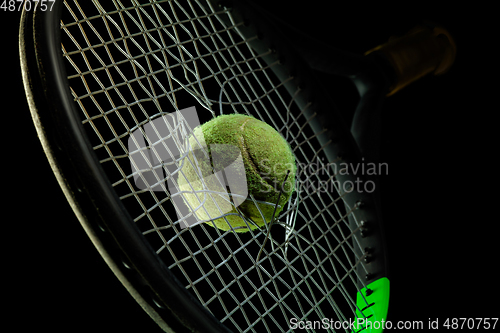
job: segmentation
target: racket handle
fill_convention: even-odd
[[[365,53],[365,56],[373,52],[383,56],[391,65],[395,73],[395,82],[390,88],[387,96],[392,95],[414,81],[428,74],[441,75],[448,71],[452,65],[454,61],[456,53],[456,47],[455,42],[447,30],[439,26],[423,25],[419,25],[414,28],[405,35],[401,37],[391,37],[387,43],[380,45]]]

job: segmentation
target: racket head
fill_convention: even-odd
[[[63,2],[56,2],[52,11],[23,12],[21,28],[21,58],[24,81],[31,112],[44,149],[60,185],[83,227],[109,266],[132,295],[152,318],[166,331],[182,332],[187,326],[191,331],[216,332],[231,331],[209,312],[168,267],[138,226],[129,208],[121,200],[110,179],[109,171],[103,167],[102,159],[96,152],[95,143],[91,142],[89,129],[82,124],[82,107],[77,102],[68,79],[68,60],[61,50],[61,18],[65,9]],[[210,9],[238,28],[237,34],[269,67],[269,74],[275,77],[275,82],[282,83],[297,114],[302,116],[308,128],[301,129],[310,135],[325,158],[339,169],[344,165],[360,163],[361,155],[351,134],[340,114],[311,74],[303,60],[295,56],[292,47],[278,37],[273,36],[273,30],[257,20],[258,12],[237,2],[231,9],[212,2],[200,8]],[[359,291],[351,295],[352,317],[363,316],[360,311],[370,304],[366,290],[371,283],[387,277],[384,248],[379,209],[371,193],[352,192],[339,194],[349,213],[351,235],[340,242],[353,249],[352,255],[360,261],[350,272],[359,279],[351,286]],[[349,174],[337,176],[340,184],[355,183],[356,178]],[[262,115],[270,123],[269,115]],[[387,283],[382,287],[386,295]],[[387,296],[380,303],[387,303]],[[308,157],[314,159],[316,152]],[[222,234],[226,238],[234,235]]]

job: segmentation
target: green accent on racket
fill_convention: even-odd
[[[354,327],[356,332],[382,333],[384,329],[388,311],[390,290],[390,283],[388,278],[384,277],[369,284],[368,286],[357,293],[357,297],[356,306],[357,304],[355,323]]]

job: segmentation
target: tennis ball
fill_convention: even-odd
[[[271,221],[275,206],[257,202],[262,214],[249,196],[251,193],[256,200],[280,205],[276,208],[276,218],[293,194],[296,172],[296,165],[294,156],[288,143],[276,130],[266,123],[250,116],[238,114],[230,114],[217,117],[196,128],[188,139],[191,149],[187,157],[183,159],[177,181],[183,197],[184,201],[199,220],[211,220],[206,223],[225,231],[231,228],[221,215],[226,214],[226,219],[236,232],[249,232],[247,225],[229,200],[233,201],[241,212],[260,227],[264,225],[263,215],[268,224]],[[220,195],[208,192],[196,192],[207,188],[212,191],[226,193],[248,193],[247,199],[236,196]],[[226,172],[227,180],[224,184],[231,183],[231,188],[222,185],[219,179],[213,175],[222,170],[231,170]],[[252,224],[248,223],[251,229],[257,229]],[[289,176],[284,184],[288,170]]]

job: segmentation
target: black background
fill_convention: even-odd
[[[497,226],[499,219],[495,212],[498,205],[496,158],[498,138],[494,131],[497,111],[494,66],[491,9],[469,4],[448,6],[448,2],[415,2],[393,5],[374,2],[369,6],[356,2],[341,4],[337,2],[295,2],[274,0],[257,2],[269,6],[270,11],[303,30],[338,47],[357,52],[363,52],[386,41],[391,35],[401,35],[423,20],[438,22],[448,28],[455,38],[459,50],[452,71],[441,77],[426,77],[387,99],[384,105],[383,128],[383,160],[389,164],[389,174],[384,178],[383,201],[391,266],[391,299],[389,320],[420,320],[427,324],[429,318],[443,321],[449,317],[499,317],[497,270],[498,263]],[[10,295],[5,302],[3,318],[19,327],[64,332],[77,330],[98,332],[139,330],[144,333],[160,331],[118,282],[88,239],[58,186],[38,141],[23,90],[18,51],[18,34],[19,12],[1,12],[2,36],[2,133],[4,154],[2,160],[4,194],[2,203],[4,295]]]

